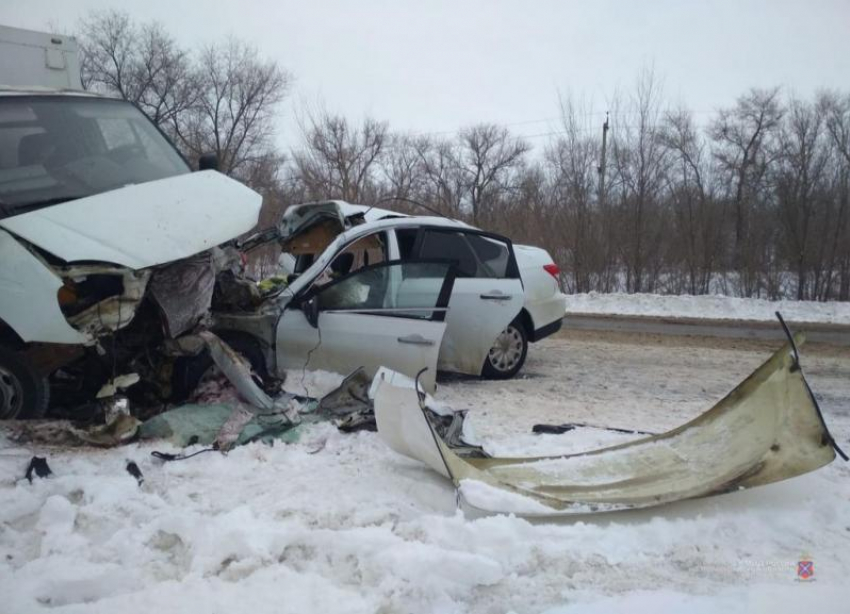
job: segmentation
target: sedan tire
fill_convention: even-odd
[[[488,353],[482,372],[483,377],[489,379],[509,379],[515,376],[522,367],[525,361],[528,349],[528,339],[527,334],[523,326],[519,321],[515,320],[501,333]]]

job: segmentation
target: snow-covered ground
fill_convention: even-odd
[[[733,320],[776,321],[775,312],[780,311],[788,322],[805,322],[850,325],[850,302],[821,302],[785,300],[773,301],[762,299],[747,299],[716,295],[699,296],[613,293],[609,294],[593,293],[567,295],[566,314],[622,315]]]
[[[35,450],[0,442],[0,613],[176,613],[397,612],[550,613],[637,611],[672,612],[839,611],[850,599],[846,576],[850,568],[850,469],[838,460],[820,471],[776,485],[644,511],[595,516],[563,523],[533,523],[511,516],[469,517],[458,511],[451,484],[423,466],[393,453],[372,433],[345,435],[319,424],[298,445],[249,445],[224,456],[212,453],[162,466],[149,457],[156,445],[134,445],[114,450]],[[581,450],[627,437],[597,428],[560,435],[535,436],[529,432],[533,423],[570,421],[658,430],[677,425],[709,406],[769,355],[773,343],[695,339],[570,332],[533,346],[522,378],[501,383],[455,378],[442,382],[436,398],[470,411],[470,426],[492,452],[526,454]],[[850,448],[850,353],[843,348],[804,348],[804,365],[837,439]],[[55,476],[30,484],[19,479],[31,454],[46,452]],[[798,582],[795,566],[803,557],[814,562],[814,582]],[[142,488],[123,469],[128,458],[137,461],[146,478]],[[313,395],[332,383],[331,378],[310,375],[303,381]]]

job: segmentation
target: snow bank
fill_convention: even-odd
[[[775,321],[775,312],[780,311],[787,321],[797,322],[828,323],[850,325],[850,303],[832,302],[827,303],[804,301],[750,299],[713,295],[697,296],[681,295],[628,294],[620,293],[604,294],[592,292],[585,294],[567,295],[566,315],[578,313],[600,315],[623,315],[733,320]]]
[[[822,472],[772,487],[652,511],[599,517],[568,524],[534,524],[509,515],[470,519],[455,509],[456,495],[448,482],[426,468],[390,452],[373,432],[344,436],[324,426],[314,426],[301,444],[268,447],[258,443],[234,450],[227,456],[208,454],[162,466],[150,458],[150,445],[107,451],[66,451],[48,455],[55,476],[30,484],[12,479],[22,474],[29,452],[6,443],[0,450],[0,588],[4,612],[163,614],[222,612],[258,614],[386,612],[435,613],[634,611],[747,611],[747,605],[771,605],[771,612],[795,611],[789,604],[847,601],[848,552],[834,537],[845,533],[846,487],[837,488],[836,476]],[[815,558],[817,583],[796,583],[796,561],[806,552]],[[128,458],[136,460],[147,478],[141,489],[123,468]]]
[[[850,466],[838,461],[812,474],[767,487],[647,510],[586,516],[564,523],[531,522],[508,515],[481,517],[460,513],[452,484],[423,465],[393,453],[373,432],[345,435],[326,425],[313,425],[297,445],[252,444],[223,455],[210,453],[163,466],[149,456],[155,445],[133,445],[114,450],[36,450],[0,441],[0,612],[14,614],[184,614],[188,612],[225,612],[232,614],[372,613],[449,614],[619,612],[782,612],[837,611],[850,599],[847,503],[850,499]],[[587,427],[561,435],[531,435],[533,423],[574,421],[659,430],[682,424],[712,404],[763,360],[764,350],[694,349],[554,337],[536,345],[526,365],[527,377],[503,382],[464,378],[440,387],[438,398],[457,408],[469,409],[468,431],[495,453],[512,455],[570,453],[628,440],[630,436]],[[834,434],[845,448],[850,447],[850,362],[845,358],[807,354],[805,367]],[[20,479],[32,454],[47,455],[55,476],[30,484]],[[306,373],[303,382],[311,390],[338,385],[339,376]],[[805,556],[814,562],[815,582],[798,582],[795,565]],[[127,459],[137,462],[146,477],[141,489],[124,469]],[[302,372],[295,370],[287,385],[301,386]]]

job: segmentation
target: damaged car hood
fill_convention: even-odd
[[[371,222],[390,217],[407,217],[402,214],[379,208],[352,204],[342,201],[327,201],[290,206],[282,216],[278,225],[278,237],[282,244],[294,249],[297,254],[299,250],[299,239],[304,241],[303,248],[311,253],[321,252],[334,237],[352,227],[365,222]],[[321,225],[322,231],[317,230]]]
[[[242,184],[215,171],[203,171],[120,188],[0,220],[1,227],[67,262],[90,261],[107,262],[135,269],[141,269],[185,258],[226,242],[248,231],[256,225],[262,200],[260,195]]]

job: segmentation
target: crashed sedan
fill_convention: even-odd
[[[60,409],[76,407],[126,387],[146,405],[160,405],[171,395],[173,363],[184,351],[177,341],[200,323],[212,303],[217,274],[241,265],[240,253],[225,244],[256,226],[261,204],[261,195],[212,170],[192,173],[188,164],[162,133],[131,103],[81,92],[8,88],[0,91],[0,419],[41,417],[51,403]]]
[[[428,366],[423,385],[432,389],[437,369],[492,378],[510,378],[521,369],[530,344],[559,330],[565,308],[565,298],[558,287],[557,268],[544,250],[528,246],[514,246],[509,239],[442,217],[411,216],[337,201],[291,206],[275,230],[244,242],[247,250],[274,239],[280,242],[284,252],[296,257],[289,285],[255,304],[214,313],[216,329],[251,337],[254,348],[249,354],[261,358],[256,368],[282,376],[287,369],[323,369],[346,373],[362,365],[371,374],[381,365],[390,365],[409,376]],[[452,265],[450,270],[435,266],[441,262]]]

